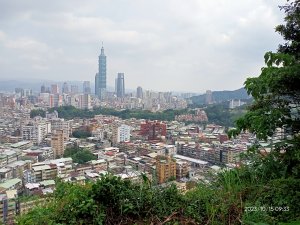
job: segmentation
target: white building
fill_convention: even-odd
[[[239,107],[245,104],[245,102],[242,102],[239,98],[238,100],[232,99],[231,101],[230,99],[229,108],[232,109],[238,107]]]
[[[119,126],[118,126],[116,130],[116,135],[115,139],[117,143],[128,141],[130,141],[130,126],[128,126],[124,124],[123,124]]]
[[[22,134],[23,140],[29,140],[33,142],[33,143],[37,145],[41,144],[47,135],[49,132],[50,134],[50,129],[51,129],[49,124],[43,121],[32,124],[29,124],[22,127]]]

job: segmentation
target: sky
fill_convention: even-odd
[[[80,81],[87,80],[93,82],[98,66],[98,57],[103,42],[104,47],[107,58],[107,78],[108,86],[114,86],[114,82],[118,72],[125,72],[125,87],[131,89],[141,86],[143,89],[161,91],[180,91],[201,93],[207,90],[234,90],[242,87],[247,77],[258,76],[261,68],[264,64],[263,57],[266,51],[276,51],[278,44],[283,43],[281,36],[274,31],[275,26],[283,22],[284,13],[279,10],[278,5],[283,5],[286,1],[264,0],[84,0],[53,0],[49,1],[33,0],[0,0],[0,80],[7,79],[17,79],[21,80],[36,79],[57,81],[76,80]]]

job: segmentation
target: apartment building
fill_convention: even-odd
[[[64,131],[62,130],[54,130],[51,137],[51,147],[54,154],[54,158],[58,158],[57,157],[63,156],[65,148],[64,145]]]
[[[176,160],[170,157],[162,156],[157,156],[156,159],[156,167],[158,183],[160,184],[164,183],[173,178],[175,179],[176,177]]]

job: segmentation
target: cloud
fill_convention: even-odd
[[[241,87],[247,76],[252,75],[258,75],[263,62],[263,55],[265,51],[275,50],[282,40],[280,36],[274,32],[274,27],[282,22],[283,14],[279,10],[276,4],[284,4],[265,0],[245,0],[241,1],[215,0],[207,1],[201,0],[167,0],[163,1],[155,0],[150,1],[142,0],[118,0],[114,1],[104,0],[88,0],[83,2],[78,0],[54,1],[50,3],[36,0],[21,1],[12,0],[0,2],[0,58],[6,57],[0,68],[0,78],[8,74],[13,77],[19,77],[21,71],[32,78],[40,77],[57,80],[94,80],[94,75],[97,71],[98,57],[103,40],[107,58],[108,84],[113,86],[117,72],[125,72],[126,87],[134,89],[139,85],[146,89],[167,91],[172,90],[202,92],[208,89],[233,89]]]

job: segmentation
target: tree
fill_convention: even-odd
[[[296,1],[290,1],[290,3],[280,7],[286,14],[285,20],[286,24],[276,26],[276,31],[281,34],[286,42],[285,44],[281,45],[279,45],[279,47],[278,51],[282,53],[285,53],[293,55],[298,59],[300,58],[300,31],[299,27],[300,23],[300,1],[298,0],[294,0]]]
[[[265,55],[265,62],[266,66],[262,68],[261,73],[258,77],[252,78],[248,78],[245,83],[245,87],[248,93],[252,95],[254,101],[246,115],[237,121],[237,133],[247,130],[254,133],[260,139],[266,140],[274,135],[277,128],[281,128],[284,132],[284,137],[280,143],[270,144],[273,150],[268,158],[263,162],[266,162],[272,158],[272,163],[277,163],[277,168],[282,168],[278,171],[283,177],[290,176],[300,177],[300,151],[299,153],[300,139],[299,135],[300,129],[300,91],[299,87],[300,81],[300,66],[299,59],[300,47],[299,43],[300,39],[300,5],[299,1],[294,1],[280,8],[285,10],[286,14],[285,20],[286,24],[277,26],[276,31],[283,35],[284,39],[287,41],[284,45],[280,45],[277,53],[267,52]]]
[[[91,133],[87,131],[82,130],[78,130],[73,132],[72,131],[72,136],[76,138],[84,138],[91,137]]]
[[[40,109],[35,109],[31,110],[30,114],[30,118],[33,118],[37,116],[40,116],[44,118],[46,116],[46,112],[44,110]]]
[[[64,153],[64,157],[70,157],[72,158],[74,163],[84,164],[85,163],[91,160],[94,160],[98,158],[94,155],[88,150],[76,147],[72,147],[74,148],[67,148]]]

